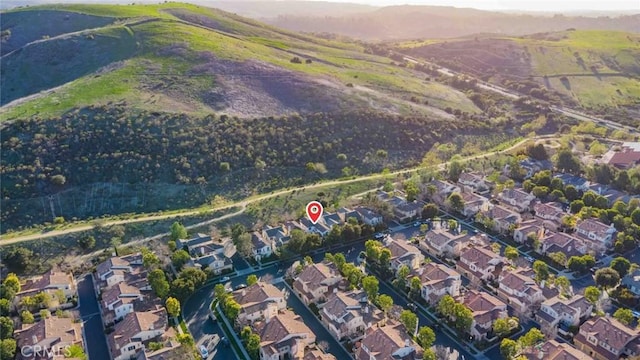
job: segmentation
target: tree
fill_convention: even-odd
[[[428,203],[423,207],[422,212],[422,218],[425,219],[431,219],[437,216],[439,212],[438,206],[432,203]]]
[[[578,200],[580,197],[579,191],[572,185],[567,185],[564,189],[564,193],[567,200],[572,202],[573,201]]]
[[[12,320],[8,317],[4,316],[0,317],[0,339],[4,339],[11,338],[13,334],[14,329],[14,325]]]
[[[630,216],[633,223],[640,226],[640,208],[637,208],[631,212],[631,216]]]
[[[171,296],[183,301],[189,297],[195,290],[195,285],[191,281],[181,278],[177,278],[171,282],[170,288],[170,292]]]
[[[378,305],[378,307],[384,312],[385,316],[389,310],[393,307],[393,300],[390,296],[385,294],[382,294],[377,297],[376,301]]]
[[[182,345],[188,347],[190,347],[194,345],[194,341],[193,337],[189,334],[179,334],[177,337],[178,342]]]
[[[371,276],[367,276],[362,279],[362,286],[367,295],[370,300],[375,301],[379,291],[379,283],[376,277],[369,275]]]
[[[175,241],[181,239],[185,239],[189,236],[186,229],[183,225],[178,222],[174,222],[171,227],[170,232],[170,240],[174,240]]]
[[[631,265],[630,261],[623,257],[615,257],[610,264],[611,268],[618,272],[620,278],[623,278],[628,272],[631,266]]]
[[[420,292],[422,285],[420,278],[417,276],[413,276],[410,281],[410,285],[411,293],[415,296],[416,296],[421,293]]]
[[[528,146],[526,150],[527,154],[532,158],[538,160],[546,160],[548,159],[548,155],[544,146],[542,143],[539,143],[535,145]]]
[[[497,242],[493,242],[491,245],[492,251],[497,254],[500,254],[501,246],[501,244]]]
[[[229,298],[225,303],[223,309],[223,310],[225,314],[229,319],[231,323],[234,323],[238,316],[241,310],[241,306],[232,298]]]
[[[248,276],[246,280],[246,284],[249,286],[256,284],[258,281],[258,279],[256,275],[254,274],[252,274]]]
[[[570,204],[570,209],[571,213],[576,214],[580,212],[585,205],[584,201],[579,199],[575,200],[573,200]]]
[[[585,288],[584,293],[584,297],[585,297],[587,301],[594,305],[597,303],[600,298],[601,294],[600,290],[597,287],[593,286],[589,286]]]
[[[164,271],[160,269],[154,269],[149,273],[148,278],[149,283],[151,287],[154,292],[159,298],[163,299],[167,297],[169,293],[170,286],[166,278]]]
[[[157,267],[160,263],[160,261],[158,257],[152,252],[147,249],[146,249],[142,251],[143,266],[147,269],[151,269]]]
[[[548,265],[542,261],[538,260],[536,260],[533,264],[533,269],[536,275],[536,279],[539,283],[540,282],[544,280],[547,280],[549,276],[549,272]]]
[[[550,259],[559,264],[563,266],[565,266],[567,261],[566,256],[563,252],[559,251],[557,252],[549,253],[548,255]]]
[[[180,305],[180,301],[177,299],[173,297],[168,297],[165,303],[168,315],[172,317],[177,317],[180,313],[181,306]]]
[[[620,281],[620,276],[617,271],[611,268],[601,268],[596,271],[595,276],[595,283],[599,286],[606,290],[613,287],[617,286]]]
[[[16,349],[16,340],[9,338],[5,339],[0,342],[0,359],[12,359],[15,357]]]
[[[403,184],[403,185],[406,196],[407,201],[411,202],[415,200],[416,200],[417,196],[419,195],[420,191],[417,185],[414,181],[408,181]]]
[[[227,293],[225,288],[223,284],[216,284],[214,288],[214,295],[217,300],[221,303],[225,303],[224,302],[229,295]]]
[[[458,161],[459,157],[460,156],[454,156],[450,161],[449,168],[449,172],[448,176],[449,180],[453,182],[457,182],[459,177],[463,170],[463,165]]]
[[[437,306],[437,310],[442,316],[446,317],[450,317],[453,315],[456,303],[456,301],[449,295],[444,295],[440,300]]]
[[[406,279],[410,272],[410,270],[408,266],[404,264],[402,264],[398,269],[397,273],[397,277],[400,289],[404,290],[406,286]]]
[[[417,329],[418,322],[418,318],[416,314],[409,310],[403,310],[400,315],[399,321],[405,326],[407,332],[411,335],[415,334],[415,333]]]
[[[249,337],[246,342],[246,349],[252,359],[257,360],[259,357],[260,345],[261,339],[259,335],[255,333],[252,333]]]
[[[237,250],[242,256],[247,257],[252,256],[253,246],[251,239],[251,234],[244,232],[238,236],[234,244],[235,244]],[[291,240],[295,242],[294,236],[294,232],[299,229],[296,229],[291,232]]]
[[[493,330],[495,334],[499,337],[503,337],[507,335],[512,331],[514,321],[517,325],[517,318],[510,318],[506,317],[504,318],[500,318],[495,320],[493,324]]]
[[[46,309],[43,309],[39,311],[40,315],[40,316],[42,319],[49,318],[51,315],[50,311]]]
[[[500,352],[504,359],[507,360],[511,360],[516,354],[518,350],[518,346],[517,342],[511,339],[507,338],[506,338],[501,341],[500,346]]]
[[[555,278],[555,284],[557,288],[558,286],[560,293],[566,296],[571,296],[571,284],[567,277],[563,276],[558,276],[560,277]]]
[[[188,252],[182,249],[175,251],[171,256],[171,259],[173,264],[177,270],[180,270],[191,258]]]
[[[33,315],[30,311],[26,310],[25,310],[21,312],[21,319],[24,324],[33,324],[35,321],[35,319]]]
[[[536,327],[532,328],[525,334],[518,339],[518,341],[521,347],[526,348],[532,347],[540,342],[544,341],[545,337],[543,333]]]
[[[455,327],[460,331],[469,332],[470,329],[473,323],[473,312],[465,305],[461,303],[456,303],[454,307],[454,312],[453,316],[455,319]]]
[[[390,261],[392,256],[391,251],[387,248],[382,248],[380,252],[379,259],[379,263],[383,270],[384,269],[388,269],[390,266]]]
[[[65,358],[71,358],[85,360],[88,358],[84,351],[84,350],[81,345],[76,344],[72,344],[74,345],[71,345],[65,349],[65,355],[64,353]]]
[[[447,202],[451,209],[455,211],[460,212],[464,209],[464,201],[462,197],[459,193],[455,192],[454,192],[448,197]]]
[[[633,321],[634,317],[632,310],[624,308],[619,308],[614,312],[613,317],[622,323],[626,325],[628,325]]]
[[[0,298],[0,316],[5,316],[9,314],[11,307],[11,303],[8,299]]]
[[[512,246],[507,246],[505,249],[504,254],[506,258],[512,261],[519,257],[519,254],[518,249]]]
[[[22,247],[13,247],[3,253],[2,259],[4,263],[8,269],[13,270],[20,273],[24,272],[31,263],[32,259],[34,259],[33,251],[29,249]]]
[[[433,344],[435,342],[436,336],[434,332],[430,327],[426,326],[422,326],[418,331],[418,333],[416,337],[417,343],[425,350],[430,348]]]
[[[557,153],[556,164],[555,164],[557,169],[575,174],[578,174],[581,170],[581,163],[579,159],[573,155],[570,149],[564,148]]]
[[[83,237],[78,240],[78,243],[81,248],[85,250],[93,249],[96,245],[96,241],[94,237],[90,235],[88,235]]]
[[[2,284],[8,289],[12,291],[14,294],[20,292],[21,288],[20,281],[18,277],[15,273],[9,273],[6,277]]]

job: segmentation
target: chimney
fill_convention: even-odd
[[[241,295],[244,296],[246,295],[246,291],[244,288],[241,292]]]

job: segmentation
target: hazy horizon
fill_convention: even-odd
[[[365,4],[376,6],[405,5],[420,5],[443,6],[449,6],[465,8],[472,8],[486,10],[496,10],[500,11],[507,10],[538,11],[544,12],[586,10],[605,11],[636,10],[640,11],[640,0],[611,0],[607,1],[587,0],[575,1],[577,0],[566,0],[562,1],[552,0],[538,0],[534,1],[528,0],[398,0],[333,0],[330,2],[351,3]]]

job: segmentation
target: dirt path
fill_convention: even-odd
[[[241,214],[246,210],[247,205],[264,200],[301,190],[318,188],[352,183],[367,180],[371,180],[404,174],[416,171],[424,167],[421,166],[412,168],[395,171],[387,174],[373,174],[345,180],[335,180],[299,187],[281,190],[267,194],[252,197],[236,202],[222,206],[210,209],[211,212],[216,211],[223,210],[235,207],[241,207],[238,211],[189,226],[188,229],[202,226]],[[90,230],[95,226],[91,224],[87,224],[67,229],[57,230],[44,233],[37,233],[6,239],[0,238],[0,246],[18,243]],[[201,213],[203,209],[197,209],[176,213],[160,215],[151,215],[133,219],[117,220],[104,222],[103,226],[108,226],[174,218],[178,217],[194,215]],[[556,137],[553,135],[545,135],[532,138],[524,139],[504,150],[489,152],[471,156],[461,159],[461,161],[469,161],[510,151],[520,146],[530,140],[536,140]],[[167,235],[165,234],[160,234],[152,237],[141,239],[127,244],[131,245],[147,241]],[[437,165],[437,169],[442,170],[451,162],[448,161]]]

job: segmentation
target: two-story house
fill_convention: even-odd
[[[542,219],[545,223],[545,228],[556,231],[562,224],[562,218],[568,214],[562,210],[562,209],[559,205],[555,204],[545,203],[537,203],[532,207],[535,213],[535,217]]]
[[[483,175],[476,173],[463,172],[459,176],[458,181],[458,185],[464,189],[481,194],[486,194],[490,191],[493,186],[491,182],[487,181]]]
[[[260,320],[268,320],[286,308],[286,302],[283,292],[271,284],[260,281],[244,289],[234,291],[232,295],[236,302],[240,305],[241,309],[237,320],[240,324],[251,323]]]
[[[472,312],[473,320],[472,325],[470,330],[470,334],[474,339],[479,340],[487,339],[487,335],[492,331],[494,321],[501,318],[505,318],[508,316],[507,309],[507,304],[486,292],[473,290],[469,290],[464,296],[462,303],[468,307]]]
[[[260,261],[260,259],[270,257],[273,253],[274,248],[274,244],[271,239],[267,238],[260,232],[256,231],[251,233],[252,250],[253,256],[256,261]]]
[[[102,317],[105,325],[114,323],[121,320],[128,314],[134,311],[134,303],[137,301],[142,301],[144,298],[139,288],[123,282],[114,285],[106,289],[102,293],[102,303],[103,315]]]
[[[632,272],[628,274],[622,279],[621,284],[627,287],[631,292],[637,296],[640,296],[640,269],[637,269]]]
[[[454,184],[449,182],[435,179],[431,183],[435,189],[434,193],[429,195],[432,201],[440,206],[447,206],[447,200],[452,193],[461,193],[461,188]]]
[[[456,271],[444,265],[432,262],[430,262],[415,271],[413,275],[418,277],[421,282],[421,297],[430,304],[433,305],[437,304],[444,295],[449,295],[455,298],[460,295],[461,281],[461,275]]]
[[[470,217],[474,216],[479,212],[484,211],[488,211],[490,206],[489,200],[485,197],[475,194],[471,192],[462,192],[461,196],[464,202],[464,206],[462,212],[465,217]]]
[[[614,237],[616,230],[613,224],[607,225],[596,219],[590,218],[578,222],[575,229],[577,235],[582,238],[589,241],[590,249],[601,254],[612,246]]]
[[[497,279],[499,285],[497,294],[499,298],[506,302],[519,312],[530,316],[544,299],[543,291],[532,278],[524,274],[524,269],[518,268],[516,269],[504,269]]]
[[[541,324],[544,324],[558,329],[559,332],[565,335],[569,334],[569,327],[574,326],[579,326],[581,322],[589,318],[593,310],[593,305],[582,295],[575,295],[569,299],[562,297],[556,296],[546,300],[541,303],[540,308],[536,313],[536,317]]]
[[[374,227],[378,225],[383,223],[383,216],[380,214],[372,210],[362,206],[358,206],[353,209],[361,216],[359,220],[363,223]]]
[[[559,232],[547,232],[544,237],[540,238],[541,245],[537,252],[546,255],[559,252],[563,253],[566,257],[568,259],[573,256],[580,256],[585,254],[588,252],[588,248],[584,241],[568,234]]]
[[[544,222],[539,219],[534,219],[521,222],[518,227],[514,229],[513,238],[515,242],[521,243],[525,243],[530,235],[534,236],[538,239],[542,239],[545,233],[546,228]]]
[[[582,177],[564,173],[558,174],[553,177],[558,178],[564,182],[562,183],[566,186],[571,185],[580,191],[587,191],[590,185],[588,180]]]
[[[496,278],[498,274],[502,271],[502,267],[506,263],[506,259],[494,252],[488,247],[482,247],[470,246],[461,253],[460,258],[456,264],[456,269],[462,274],[474,281],[490,281]]]
[[[53,316],[49,316],[33,324],[23,324],[22,328],[15,331],[13,335],[18,349],[16,357],[18,360],[24,359],[49,360],[60,359],[64,357],[66,346],[77,345],[84,349],[83,336],[83,323],[74,321],[70,316],[65,318]]]
[[[203,240],[209,239],[210,240],[187,243],[185,246],[191,257],[190,265],[202,268],[210,268],[215,274],[219,274],[227,270],[231,270],[233,266],[232,260],[225,255],[226,248],[233,246],[228,238],[226,241],[219,240],[213,241],[210,236],[199,234],[198,240],[202,239]]]
[[[367,298],[365,293],[360,291],[344,292],[336,291],[329,296],[320,313],[322,322],[333,336],[338,340],[348,339],[354,341],[364,335],[365,330],[382,321],[384,317],[382,312],[368,302]]]
[[[619,359],[622,357],[635,357],[640,355],[640,331],[636,328],[631,328],[621,323],[613,317],[595,317],[582,324],[578,333],[574,338],[574,342],[577,348],[589,355],[598,360],[610,360]]]
[[[395,272],[399,269],[401,265],[405,265],[409,267],[409,269],[417,269],[421,265],[425,258],[421,251],[415,246],[405,241],[401,241],[395,240],[389,236],[386,237],[384,242],[386,247],[391,251],[391,259],[390,261],[391,267]]]
[[[423,358],[424,351],[416,342],[411,339],[403,325],[393,321],[389,321],[386,326],[369,328],[360,344],[354,351],[356,360],[387,360],[391,359],[408,360],[419,360]]]
[[[492,230],[496,231],[503,234],[508,233],[511,228],[516,228],[522,221],[522,217],[516,212],[510,210],[502,206],[498,205],[493,205],[489,210],[480,212],[484,217],[492,220],[491,224]]]
[[[343,278],[338,271],[324,263],[317,263],[306,266],[301,273],[297,275],[293,283],[293,288],[295,292],[307,305],[311,303],[321,303],[325,302],[328,296]]]
[[[66,298],[69,299],[77,295],[77,287],[72,273],[56,272],[58,271],[50,270],[38,277],[28,279],[21,284],[21,290],[15,295],[19,298],[23,296],[31,296],[40,292],[45,292],[53,295],[57,292],[62,291]]]
[[[137,352],[144,349],[143,343],[162,336],[165,332],[168,323],[166,310],[160,308],[160,310],[145,312],[133,312],[126,315],[123,320],[114,326],[114,330],[111,334],[107,335],[107,341],[112,360],[127,360],[135,356]]]
[[[304,356],[305,348],[316,342],[316,335],[302,320],[299,316],[290,311],[284,311],[272,317],[267,321],[262,321],[255,324],[254,327],[261,339],[260,346],[260,359],[265,360],[279,360],[285,358],[296,359],[300,359]]]
[[[434,228],[430,230],[425,234],[423,242],[420,242],[420,246],[422,246],[432,255],[441,257],[454,258],[459,256],[462,250],[468,243],[469,237],[467,234],[458,232],[457,229],[449,230],[441,226],[434,226]]]
[[[532,210],[532,205],[536,198],[534,195],[530,194],[525,191],[521,189],[513,188],[515,189],[506,189],[501,192],[498,196],[499,200],[504,203],[515,209],[521,213],[528,212]]]
[[[561,343],[554,340],[547,340],[547,341],[532,348],[528,348],[524,349],[522,354],[526,359],[533,360],[592,360],[593,358],[584,353],[567,343]]]
[[[112,257],[101,263],[96,268],[95,277],[98,283],[105,283],[110,276],[115,276],[115,279],[110,281],[106,286],[110,286],[118,282],[124,281],[124,275],[127,273],[131,273],[135,269],[141,267],[143,263],[142,260],[142,255],[139,253],[116,257]],[[100,285],[104,287],[104,284]]]

